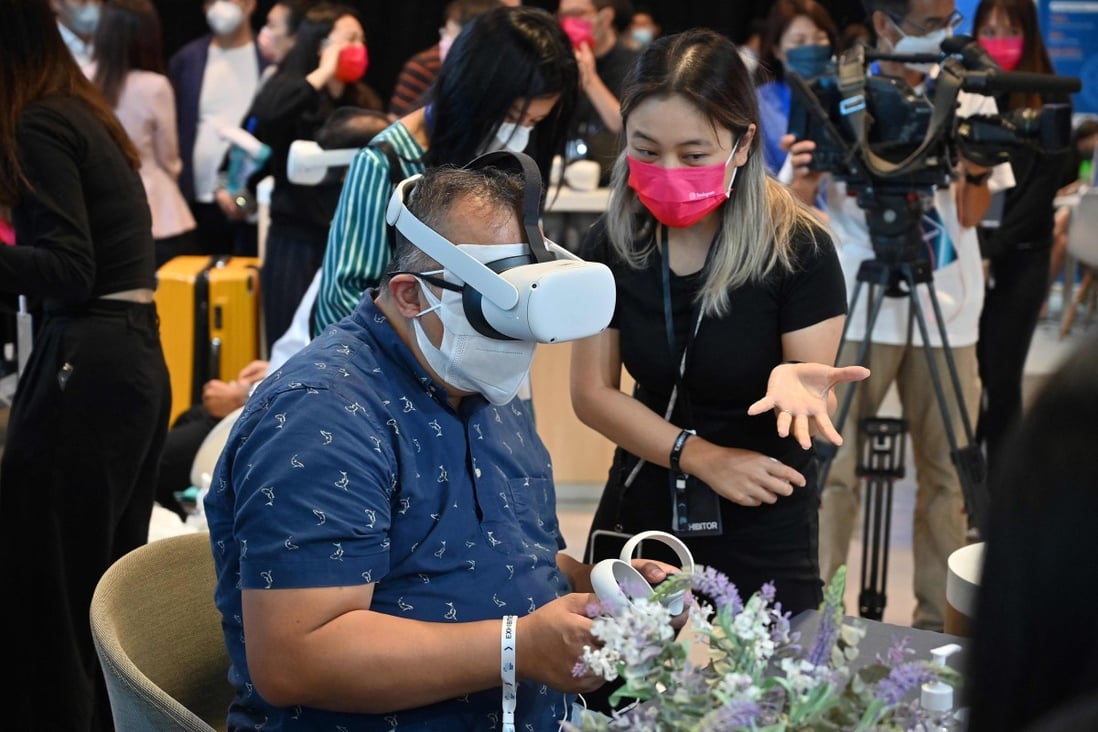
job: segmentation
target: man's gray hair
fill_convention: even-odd
[[[525,188],[523,176],[493,167],[488,167],[472,170],[450,166],[442,166],[427,171],[416,183],[406,204],[410,212],[435,231],[448,239],[449,219],[454,202],[459,200],[476,202],[479,215],[489,220],[506,212],[520,216]],[[439,269],[438,263],[398,232],[394,255],[389,268],[389,272],[421,272]],[[389,277],[388,273],[383,279],[383,284]],[[453,242],[457,244],[478,242]]]

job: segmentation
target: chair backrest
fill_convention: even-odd
[[[1069,225],[1067,247],[1069,251],[1077,260],[1090,267],[1098,267],[1098,188],[1084,188],[1080,194],[1079,200],[1072,210]]]
[[[220,614],[213,601],[215,574],[208,532],[195,532],[157,540],[131,551],[109,567],[96,586],[90,608],[90,622],[94,643],[106,680],[116,732],[156,732],[172,730],[207,732],[225,729],[227,711],[235,692],[226,678],[230,663],[224,643]]]

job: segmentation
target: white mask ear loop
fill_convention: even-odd
[[[417,281],[425,297],[431,305],[428,309],[424,310],[413,316],[417,319],[442,308],[442,301],[431,292],[429,285],[421,279],[417,277]],[[434,274],[432,273],[423,273],[426,274]]]
[[[726,198],[730,196],[736,176],[740,166],[734,166],[725,194]],[[727,160],[726,161],[725,166],[731,163],[732,160],[738,150],[738,147],[743,138],[741,135],[741,138],[737,139]]]

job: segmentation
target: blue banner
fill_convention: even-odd
[[[1038,0],[1039,20],[1046,45],[1056,73],[1062,75],[1080,77],[1083,89],[1073,97],[1074,112],[1098,114],[1098,0]]]

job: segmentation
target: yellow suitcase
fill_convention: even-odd
[[[158,270],[158,284],[155,297],[159,315],[161,340],[170,375],[172,391],[172,421],[192,405],[201,402],[202,387],[211,377],[229,381],[235,379],[241,369],[260,355],[260,326],[259,259],[251,257],[184,255],[169,260]]]

